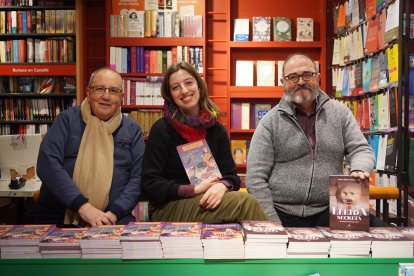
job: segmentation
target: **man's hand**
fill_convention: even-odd
[[[117,218],[115,214],[110,211],[107,211],[105,214],[105,215],[109,221],[110,221],[112,225],[115,225],[117,221]]]
[[[106,213],[103,212],[92,205],[92,204],[88,202],[84,204],[79,208],[78,212],[80,216],[85,222],[91,226],[104,225],[109,225],[112,223],[111,222],[107,217]]]
[[[194,191],[195,195],[199,195],[205,193],[212,185],[216,184],[219,179],[219,178],[215,177],[211,177],[201,182],[199,185],[195,186],[195,187]]]
[[[223,183],[218,182],[210,187],[200,200],[199,205],[202,208],[206,210],[213,210],[217,208],[221,202],[223,198],[224,195],[228,189]]]
[[[370,174],[368,172],[358,171],[352,171],[350,175],[355,178],[360,178],[358,179],[370,181]]]

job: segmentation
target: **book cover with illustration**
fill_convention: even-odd
[[[368,181],[363,181],[348,175],[332,175],[329,177],[330,187],[330,196],[329,200],[330,210],[330,229],[335,230],[348,230],[369,231],[369,185]]]
[[[208,179],[212,177],[216,177],[221,178],[222,176],[215,160],[207,143],[205,139],[200,140],[196,141],[177,146],[177,150],[189,180],[191,184],[196,185],[200,184],[204,180]]]
[[[80,248],[80,239],[86,234],[87,228],[55,228],[49,233],[40,241],[39,246],[41,249],[45,248],[56,247],[69,248],[67,247]]]
[[[55,225],[15,225],[6,233],[0,237],[0,245],[37,245],[41,239],[48,234],[51,230],[55,228]]]
[[[246,239],[254,238],[263,239],[278,239],[282,240],[286,242],[288,241],[288,235],[285,229],[280,222],[270,221],[252,221],[249,220],[241,222]]]
[[[243,236],[241,228],[241,225],[236,223],[233,223],[229,224],[203,224],[202,228],[201,237],[203,240],[243,240]]]
[[[164,226],[164,222],[131,222],[126,226],[122,232],[120,237],[121,241],[125,241],[136,240],[136,241],[143,240],[159,240],[162,230]]]
[[[245,165],[246,163],[248,151],[250,144],[250,140],[231,140],[230,143],[232,155],[236,165]]]
[[[162,230],[161,235],[160,234],[161,240],[165,240],[165,238],[177,238],[181,239],[190,238],[199,238],[201,237],[201,233],[202,223],[200,222],[166,222]]]

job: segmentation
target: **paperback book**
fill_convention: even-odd
[[[205,139],[177,146],[177,150],[189,180],[191,184],[196,185],[200,184],[204,180],[214,177],[221,178],[222,176],[215,160],[207,143]]]
[[[366,181],[362,181],[351,176],[347,175],[331,175],[329,179],[330,183],[330,228],[333,230],[348,230],[369,231],[369,183]]]

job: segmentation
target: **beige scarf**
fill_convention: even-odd
[[[121,123],[122,117],[120,108],[111,119],[105,122],[92,115],[90,105],[86,98],[81,105],[81,110],[82,118],[86,125],[82,138],[75,165],[73,176],[73,180],[80,191],[89,201],[93,206],[103,211],[108,206],[109,193],[113,175],[113,166],[114,144],[112,133],[118,128]],[[65,215],[64,223],[69,224],[73,223],[83,225],[86,223],[80,219],[80,215],[67,208]]]

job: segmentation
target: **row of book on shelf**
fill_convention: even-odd
[[[32,63],[34,62],[39,63],[43,62],[56,63],[71,63],[75,62],[75,43],[73,38],[69,37],[64,38],[60,37],[45,39],[38,39],[30,38],[14,40],[0,40],[0,63]]]
[[[333,85],[336,97],[351,96],[360,95],[377,91],[382,89],[386,89],[391,85],[398,82],[398,43],[387,49],[354,64],[343,67],[333,68],[332,71],[332,85]]]
[[[354,62],[388,47],[398,38],[399,24],[399,0],[396,0],[385,9],[381,9],[378,13],[350,29],[343,35],[334,39],[332,64],[343,66],[352,62]]]
[[[54,120],[59,113],[68,108],[76,105],[76,99],[58,98],[49,98],[45,99],[39,98],[0,98],[0,120],[5,121],[13,121],[11,122],[33,120],[38,121],[47,121]]]
[[[110,47],[110,67],[117,70],[120,73],[164,73],[170,65],[183,61],[192,64],[199,73],[203,73],[203,51],[202,47],[181,46],[171,47],[171,49],[146,49],[141,46],[133,46],[129,47]]]
[[[66,33],[68,34],[75,33],[75,10],[50,10],[45,9],[41,10],[22,10],[0,11],[0,33],[5,34],[18,34],[39,33],[46,34],[61,34]]]
[[[29,7],[38,6],[36,5],[42,6],[46,6],[44,7],[50,6],[63,5],[65,2],[65,0],[0,0],[0,6],[14,6]]]
[[[271,104],[267,104],[259,103],[253,104],[247,103],[235,102],[231,104],[231,129],[243,129],[247,130],[256,128],[259,122],[267,112],[271,110],[272,106]],[[252,104],[253,108],[250,108]]]
[[[163,117],[163,113],[162,110],[158,109],[140,109],[132,111],[131,111],[126,115],[130,118],[138,123],[141,127],[143,135],[146,136],[148,135],[150,130],[152,126],[155,122]]]
[[[38,124],[40,123],[32,124],[26,124],[28,123],[20,124],[2,124],[4,123],[0,124],[0,135],[9,135],[36,134],[42,134],[44,135],[47,131],[49,127],[49,124]]]
[[[343,98],[339,99],[339,101],[345,104],[352,112],[361,130],[366,131],[383,131],[397,126],[397,122],[398,96],[397,87],[394,87],[388,90],[384,90],[377,93],[372,93],[367,97]]]
[[[88,228],[58,228],[53,225],[0,225],[0,247],[2,259],[15,258],[85,258],[166,259],[189,258],[220,259],[274,259],[297,258],[344,258],[348,257],[361,258],[371,257],[376,258],[394,257],[409,258],[413,256],[414,227],[383,227],[371,228],[367,231],[333,230],[328,227],[308,228],[283,227],[280,223],[264,221],[245,221],[240,224],[235,223],[227,224],[203,224],[199,222],[133,222],[126,225],[95,226]]]
[[[113,37],[189,37],[203,37],[203,17],[200,15],[183,15],[171,10],[147,10],[143,11],[139,10],[129,10],[123,9],[119,15],[110,15],[110,36]]]
[[[234,24],[233,41],[285,41],[292,41],[292,19],[287,17],[275,16],[276,17],[266,16],[254,16],[252,19],[252,36],[250,36],[250,27],[249,18],[235,18]],[[296,41],[314,41],[314,22],[313,18],[307,18],[301,17],[296,19]]]
[[[50,94],[76,94],[76,76],[16,76],[4,76],[0,78],[0,93],[27,93]]]
[[[124,91],[123,105],[145,105],[149,106],[154,105],[163,105],[164,101],[161,95],[161,85],[162,77],[156,76],[149,76],[146,78],[133,78],[129,77],[123,79],[123,93]]]
[[[283,68],[284,60],[275,61],[273,60],[236,60],[236,74],[235,85],[238,86],[283,86],[281,80],[283,76]],[[319,61],[314,61],[318,72],[319,72]],[[277,67],[277,76],[276,73],[276,65]]]

